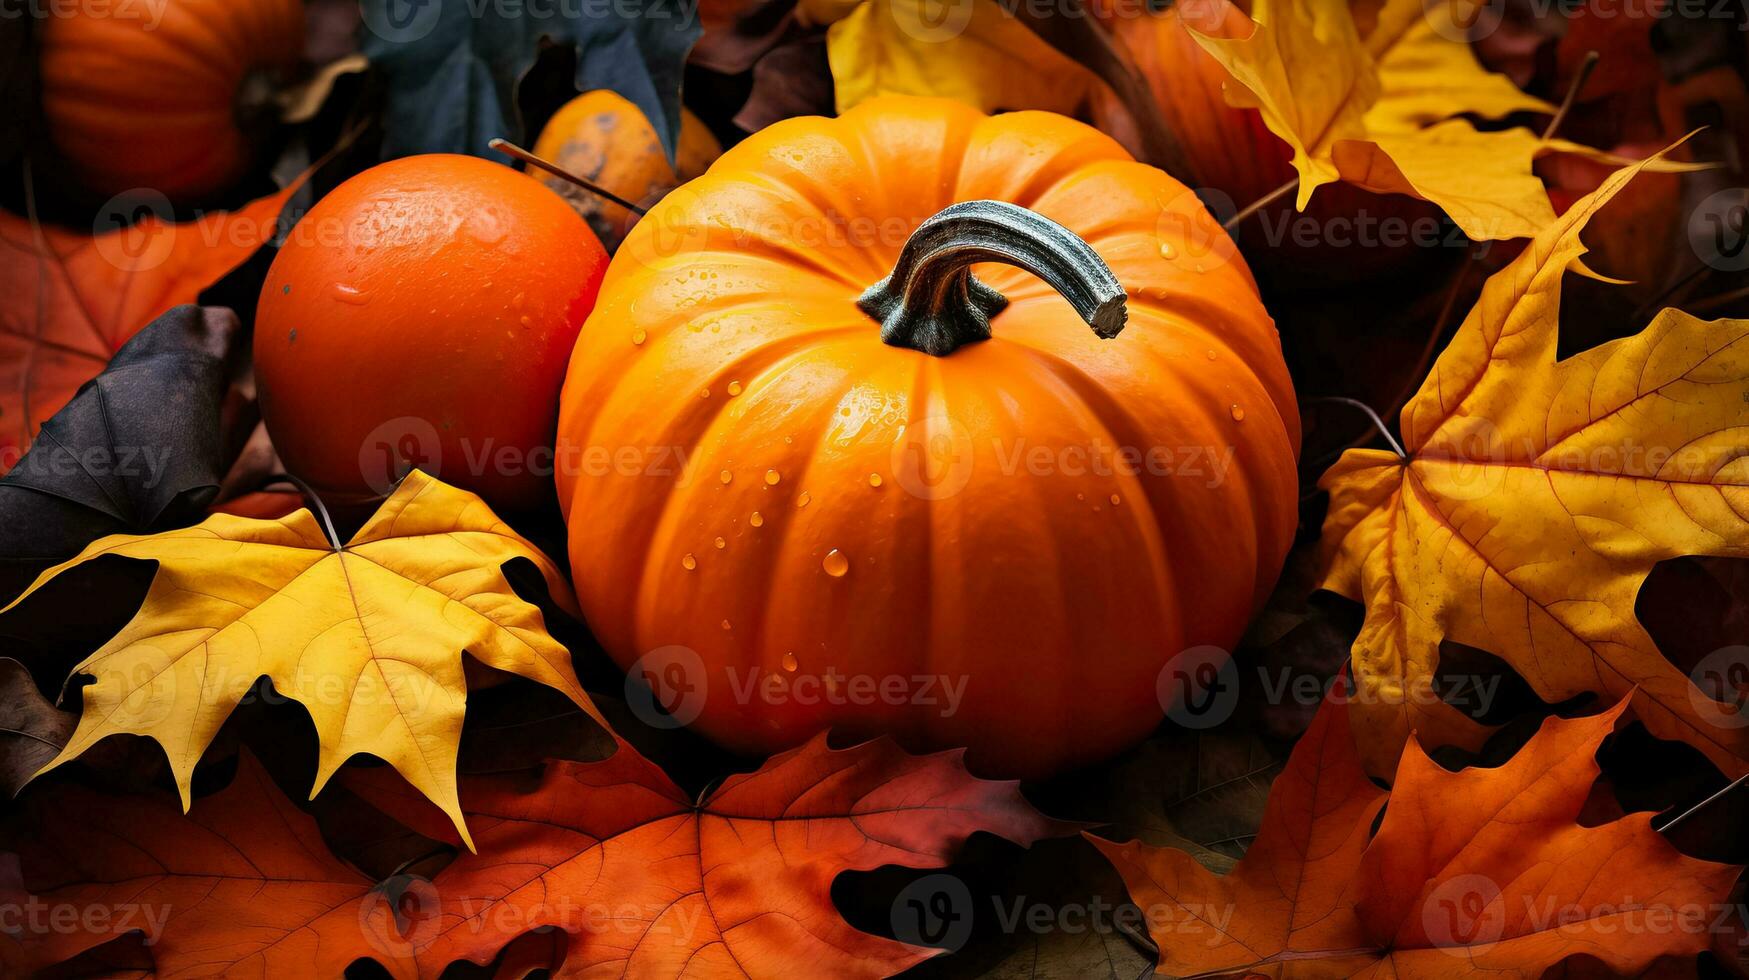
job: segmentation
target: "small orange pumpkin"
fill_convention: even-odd
[[[1100,0],[1094,5],[1149,85],[1161,117],[1157,120],[1132,120],[1117,96],[1108,88],[1097,85],[1092,105],[1096,125],[1107,132],[1124,133],[1138,125],[1162,125],[1180,148],[1190,172],[1184,176],[1202,187],[1214,187],[1229,195],[1241,207],[1259,199],[1294,177],[1289,146],[1270,132],[1257,110],[1232,107],[1226,100],[1226,86],[1235,85],[1219,62],[1205,51],[1185,26],[1179,5],[1143,16],[1134,4]],[[1200,13],[1243,23],[1246,15],[1237,7],[1223,3],[1196,7]]]
[[[79,4],[69,15],[48,17],[41,23],[40,50],[43,107],[53,143],[88,188],[104,195],[148,187],[175,199],[195,199],[226,189],[243,175],[252,162],[251,115],[267,110],[281,77],[298,63],[304,38],[304,14],[300,0],[164,0],[160,3]]]
[[[671,166],[653,128],[641,111],[627,99],[606,89],[582,93],[559,109],[543,129],[536,144],[535,154],[630,202],[648,207],[676,186],[703,173],[722,150],[703,122],[684,108],[675,161]],[[610,253],[616,249],[637,218],[632,212],[551,174],[531,170],[531,174],[560,194],[585,218]]]
[[[952,100],[871,99],[838,119],[795,118],[752,135],[637,224],[613,261],[575,352],[560,401],[559,484],[577,590],[591,626],[621,666],[651,680],[662,703],[732,749],[763,753],[798,743],[821,728],[894,733],[912,747],[970,746],[974,766],[1032,776],[1102,757],[1146,735],[1163,716],[1155,682],[1174,655],[1197,644],[1232,645],[1276,577],[1296,524],[1298,416],[1275,329],[1233,244],[1185,187],[1086,125],[1046,112],[986,116]]]

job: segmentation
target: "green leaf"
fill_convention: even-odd
[[[438,151],[488,156],[487,143],[496,137],[527,141],[516,105],[516,86],[535,61],[542,39],[577,49],[576,83],[580,91],[606,88],[621,94],[646,114],[671,161],[680,125],[680,89],[685,55],[701,33],[693,0],[617,0],[588,3],[531,3],[524,0],[363,0],[363,52],[386,78],[388,89],[383,150],[385,158]]]

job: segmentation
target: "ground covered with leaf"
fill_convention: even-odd
[[[1432,0],[1053,0],[712,0],[539,5],[453,0],[248,0],[246,18],[203,0],[165,0],[133,15],[87,4],[0,19],[0,788],[0,975],[19,976],[1349,977],[1749,976],[1749,203],[1749,7],[1721,4]],[[936,146],[846,147],[792,119],[923,114],[909,98],[1066,115],[979,119],[959,180],[1018,183],[1033,202],[1165,186],[1154,227],[1082,230],[1130,278],[1131,330],[1171,328],[1241,296],[1273,319],[1297,417],[1293,547],[1237,644],[1161,650],[1144,739],[1100,761],[1021,782],[952,746],[826,731],[771,754],[731,751],[661,696],[680,660],[624,671],[578,599],[576,522],[612,529],[621,513],[564,514],[548,479],[537,506],[502,509],[436,473],[359,458],[378,497],[329,503],[283,461],[263,417],[257,346],[270,268],[319,201],[380,162],[442,152],[522,168],[561,194],[611,256],[606,289],[675,273],[688,252],[736,252],[769,320],[811,295],[765,285],[783,261],[864,287],[880,276],[780,228],[723,245],[726,228],[772,198],[880,222],[885,195],[837,183],[884,155],[913,155],[917,184],[936,179]],[[796,476],[711,469],[706,487],[781,487],[790,512],[810,505]],[[599,329],[639,356],[661,345],[627,304]],[[651,426],[692,420],[710,386],[638,412]],[[174,79],[178,57],[193,77],[237,73],[216,109]],[[719,616],[679,603],[636,611],[639,625],[690,616],[716,635]],[[701,288],[690,332],[736,325]],[[1083,587],[1077,609],[1107,620],[1133,613]],[[1075,181],[1033,180],[1050,154],[1080,162]],[[490,281],[528,325],[540,298]],[[809,573],[871,575],[834,549]],[[1072,390],[1079,377],[1054,362],[1038,391]],[[492,245],[496,212],[454,220]],[[859,489],[901,492],[892,474],[856,472]],[[89,20],[94,48],[68,44],[65,24]],[[1217,421],[1244,424],[1247,409],[1221,394]],[[1065,660],[1051,684],[1101,665]],[[730,549],[716,536],[679,568]],[[1079,508],[1136,506],[1102,491]],[[1029,310],[1038,298],[993,274]]]

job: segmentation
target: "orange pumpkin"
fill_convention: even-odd
[[[253,156],[249,130],[260,115],[271,110],[274,90],[300,58],[304,37],[304,15],[300,0],[164,0],[158,3],[75,4],[66,16],[45,17],[41,23],[40,54],[43,105],[52,141],[87,188],[106,195],[146,187],[177,199],[196,199],[227,188],[245,174]]]
[[[656,207],[621,246],[573,357],[561,402],[559,483],[576,585],[591,628],[631,675],[650,678],[662,703],[732,749],[764,753],[797,743],[821,728],[894,733],[912,747],[969,745],[974,766],[1032,776],[1104,756],[1145,735],[1163,716],[1155,685],[1164,665],[1189,646],[1233,643],[1275,578],[1295,527],[1298,418],[1277,335],[1242,259],[1188,189],[1086,125],[1043,111],[987,116],[952,100],[872,99],[837,119],[795,118],[754,134]]]
[[[675,162],[671,166],[649,121],[632,102],[609,90],[595,90],[578,96],[560,108],[540,133],[534,153],[626,200],[646,207],[653,204],[674,187],[703,173],[722,150],[708,128],[692,112],[683,109]],[[551,174],[535,171],[531,173],[565,198],[588,222],[609,252],[615,251],[637,218],[632,212]]]
[[[1241,207],[1266,195],[1294,176],[1288,145],[1271,133],[1256,110],[1236,108],[1226,102],[1225,87],[1233,84],[1225,69],[1199,45],[1183,22],[1179,5],[1157,13],[1142,15],[1137,4],[1102,0],[1094,6],[1148,83],[1161,117],[1156,121],[1133,121],[1115,94],[1105,86],[1097,86],[1092,103],[1096,125],[1108,132],[1126,134],[1137,125],[1161,125],[1180,147],[1190,172],[1184,175],[1198,186],[1218,188]],[[1238,7],[1224,4],[1197,6],[1199,12],[1243,22],[1246,16]]]
[[[253,347],[264,423],[289,472],[311,484],[330,505],[368,506],[412,466],[481,495],[499,511],[529,510],[551,502],[552,447],[558,395],[575,338],[592,306],[606,266],[606,256],[583,220],[549,189],[514,169],[474,157],[433,153],[390,161],[356,175],[323,197],[294,227],[272,263],[260,294]]]

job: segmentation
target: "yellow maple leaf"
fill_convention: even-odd
[[[1198,42],[1241,86],[1227,86],[1227,100],[1236,107],[1257,109],[1270,130],[1289,144],[1299,176],[1296,207],[1304,210],[1316,188],[1341,177],[1332,158],[1337,142],[1367,137],[1364,116],[1380,96],[1379,78],[1344,0],[1256,0],[1248,34],[1244,18],[1229,16],[1224,3],[1183,7],[1185,22]],[[1221,34],[1204,33],[1219,27]]]
[[[798,18],[811,26],[830,24],[827,41],[828,58],[835,85],[837,108],[841,113],[870,98],[890,94],[949,97],[986,110],[1033,108],[1072,113],[1086,98],[1093,77],[1086,70],[1051,47],[994,0],[807,0],[798,6]]]
[[[1482,132],[1455,116],[1472,115],[1493,119],[1521,111],[1553,113],[1555,107],[1519,91],[1507,78],[1483,69],[1467,44],[1435,29],[1437,20],[1450,17],[1451,0],[1424,5],[1423,0],[1387,0],[1363,37],[1346,0],[1255,0],[1248,34],[1244,20],[1211,10],[1187,22],[1197,40],[1238,82],[1227,93],[1231,105],[1258,109],[1269,129],[1291,146],[1299,179],[1296,207],[1304,209],[1317,187],[1340,179],[1380,192],[1409,194],[1438,204],[1468,236],[1481,240],[1529,236],[1555,218],[1545,189],[1530,167],[1533,158],[1549,149],[1527,129]]]
[[[307,508],[272,522],[217,514],[195,527],[148,535],[114,535],[98,540],[70,560],[44,572],[9,610],[67,570],[108,554],[158,562],[158,569],[142,606],[128,625],[74,670],[97,679],[83,690],[83,714],[71,739],[43,772],[77,756],[106,736],[126,732],[155,738],[166,752],[186,809],[193,768],[233,709],[260,677],[270,678],[277,692],[307,707],[319,735],[320,757],[312,798],[348,758],[364,752],[378,756],[446,811],[467,840],[457,793],[456,758],[466,699],[462,651],[493,667],[557,688],[602,722],[575,676],[568,651],[547,633],[540,610],[515,595],[501,569],[512,558],[528,559],[540,570],[555,601],[570,609],[569,588],[549,559],[497,519],[479,498],[415,470],[345,547],[335,548]]]
[[[1486,650],[1504,659],[1548,702],[1594,691],[1606,703],[1632,693],[1637,714],[1655,735],[1687,741],[1728,772],[1749,770],[1749,729],[1662,656],[1633,614],[1639,589],[1656,562],[1684,555],[1749,556],[1749,320],[1703,321],[1675,309],[1664,310],[1639,334],[1557,361],[1560,284],[1566,271],[1585,272],[1580,234],[1588,219],[1652,160],[1621,169],[1536,236],[1521,255],[1489,280],[1468,316],[1401,417],[1404,453],[1350,450],[1321,479],[1332,498],[1324,529],[1325,587],[1366,603],[1366,621],[1351,654],[1358,691],[1352,713],[1368,768],[1377,776],[1391,772],[1412,730],[1425,742],[1478,746],[1488,731],[1432,694],[1442,639]]]

